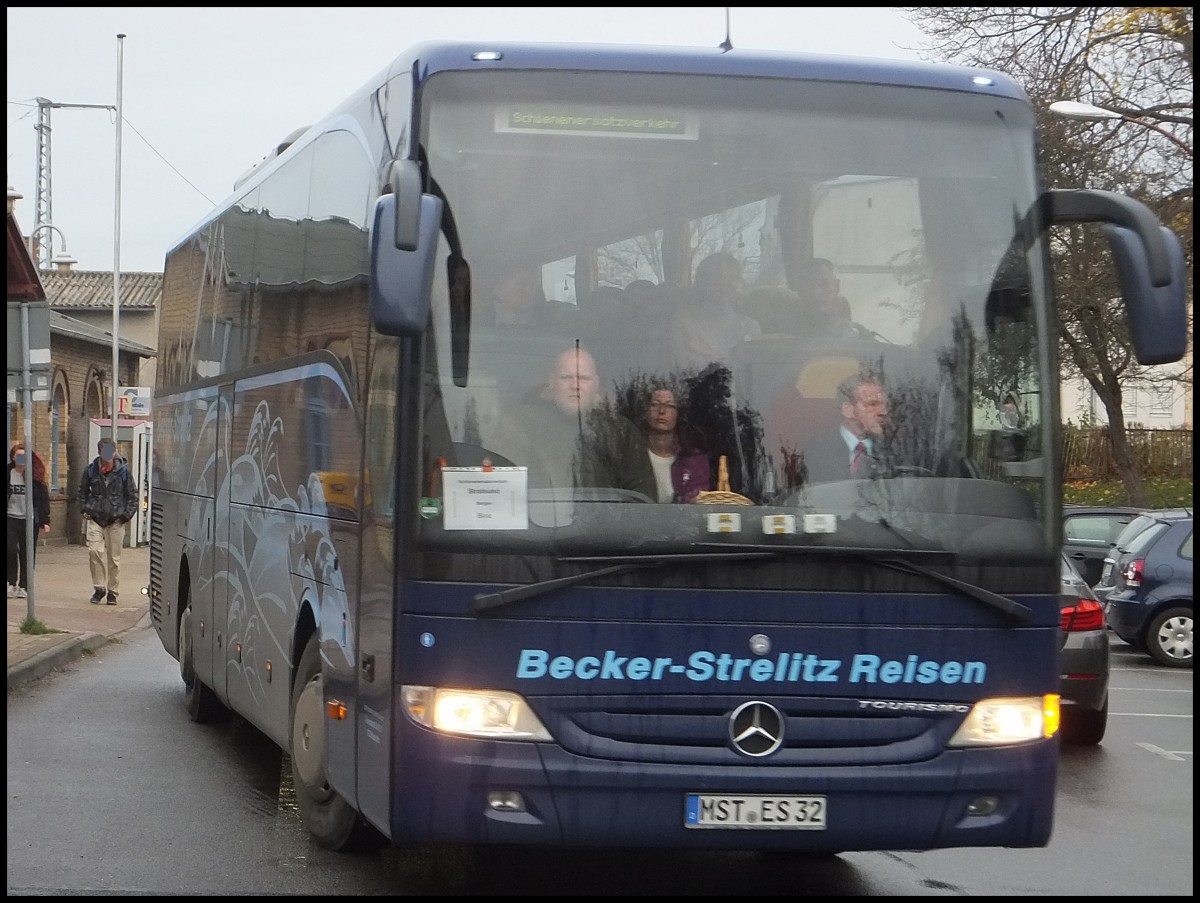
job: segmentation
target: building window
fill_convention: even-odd
[[[65,387],[61,381],[55,380],[50,409],[49,464],[48,487],[51,493],[61,493],[66,480],[65,443],[65,428],[67,421],[67,408]]]
[[[1149,413],[1151,418],[1170,418],[1173,413],[1173,404],[1174,394],[1172,386],[1168,385],[1158,385],[1150,387],[1150,406]]]
[[[1138,390],[1136,386],[1126,384],[1122,389],[1122,407],[1126,417],[1135,417],[1137,414],[1138,394]]]

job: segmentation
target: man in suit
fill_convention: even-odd
[[[841,420],[836,430],[827,432],[806,444],[800,457],[800,480],[802,484],[879,476],[886,470],[885,462],[888,456],[884,431],[888,415],[888,401],[882,385],[876,378],[860,372],[846,379],[838,386]]]

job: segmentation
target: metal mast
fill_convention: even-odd
[[[52,225],[51,160],[51,135],[50,112],[52,108],[91,109],[101,109],[116,111],[118,107],[108,104],[83,104],[55,103],[43,97],[37,97],[38,119],[35,129],[37,136],[37,164],[35,202],[35,224],[30,236],[37,236],[40,227]],[[47,239],[38,242],[36,260],[39,270],[51,269],[53,257],[53,229],[47,229]]]
[[[34,228],[29,235],[36,236],[40,227],[52,223],[51,202],[51,136],[50,111],[54,104],[44,97],[37,97],[38,111],[37,123],[35,127],[37,138],[35,201],[35,217]],[[45,229],[46,237],[36,244],[36,264],[41,271],[50,269],[53,256],[53,229]]]

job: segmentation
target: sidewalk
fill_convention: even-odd
[[[58,544],[38,547],[34,572],[33,616],[55,632],[41,635],[22,634],[19,627],[29,613],[29,598],[8,598],[7,686],[10,691],[79,659],[86,650],[95,650],[135,627],[148,627],[150,623],[148,599],[141,591],[149,583],[149,545],[123,549],[121,557],[121,589],[118,606],[94,605],[89,602],[92,589],[86,546]]]

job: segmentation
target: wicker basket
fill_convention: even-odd
[[[696,496],[693,503],[711,505],[723,504],[734,505],[754,505],[750,499],[740,494],[730,491],[728,472],[727,457],[723,455],[719,459],[717,489],[710,491],[703,491]]]

